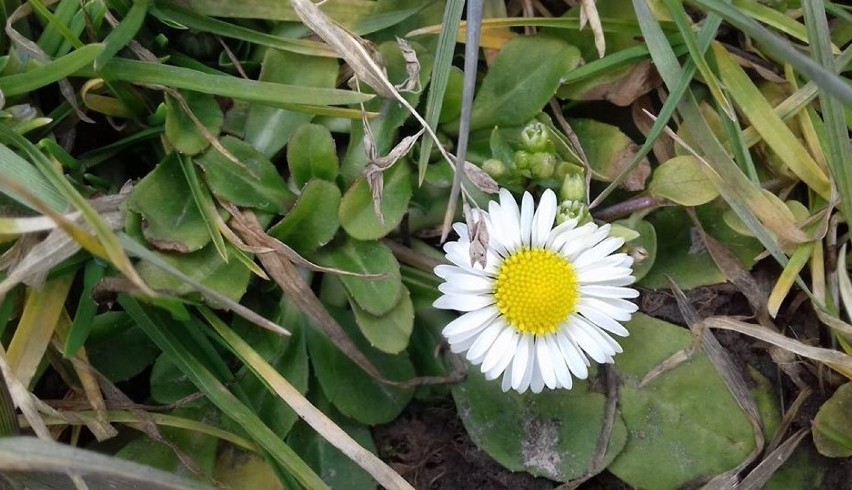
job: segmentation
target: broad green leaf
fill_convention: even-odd
[[[490,67],[475,98],[472,110],[470,125],[471,131],[499,126],[518,126],[522,125],[539,113],[556,91],[563,77],[581,62],[580,51],[558,39],[542,36],[529,37],[525,36],[518,36],[505,45]]]
[[[197,388],[193,383],[179,368],[172,359],[170,355],[163,353],[157,359],[153,366],[150,376],[150,386],[151,398],[155,401],[162,404],[171,404],[176,402],[197,392]]]
[[[410,295],[407,289],[403,287],[401,296],[397,305],[380,316],[373,315],[364,310],[353,300],[351,304],[355,319],[361,331],[373,347],[381,351],[391,354],[397,354],[403,351],[408,346],[414,323],[414,311]]]
[[[339,276],[352,300],[361,308],[373,315],[382,315],[393,309],[399,302],[403,289],[398,262],[389,248],[380,242],[372,241],[361,241],[349,239],[339,246],[323,252],[319,262],[331,267],[359,274],[386,274],[383,278],[368,277],[364,278],[350,275]]]
[[[291,135],[287,152],[287,159],[290,171],[297,188],[301,188],[307,182],[313,178],[334,182],[339,172],[339,164],[337,156],[335,142],[327,128],[314,124],[303,124]]]
[[[154,363],[160,353],[159,349],[147,337],[142,330],[135,326],[131,318],[123,312],[112,311],[97,315],[92,322],[92,330],[87,339],[85,346],[87,355],[92,365],[97,367],[98,371],[113,383],[126,381],[139,374]]]
[[[176,154],[170,154],[153,170],[136,185],[126,203],[126,209],[142,216],[142,233],[146,240],[160,250],[168,250],[184,253],[195,252],[205,246],[211,239],[203,218],[194,200]]]
[[[631,163],[640,148],[616,126],[589,119],[573,119],[568,121],[577,136],[590,165],[595,178],[607,182],[614,180]],[[647,159],[641,159],[637,168],[630,172],[622,185],[629,190],[644,190],[645,181],[651,172]]]
[[[852,456],[852,383],[846,383],[836,390],[835,394],[821,406],[814,420],[812,428],[814,442],[819,452],[826,456],[843,458]]]
[[[372,192],[367,182],[363,177],[357,180],[346,192],[341,202],[339,212],[340,223],[346,232],[352,237],[359,240],[374,240],[384,237],[399,224],[407,210],[408,204],[412,194],[411,173],[407,160],[402,159],[382,175],[384,180],[381,207],[381,211],[385,222],[381,223],[375,212]]]
[[[268,230],[268,234],[287,244],[303,255],[327,244],[333,238],[340,226],[338,214],[341,198],[340,192],[336,185],[323,180],[312,179],[302,188],[301,193],[294,206],[281,221],[274,225]]]
[[[190,254],[177,255],[164,253],[157,253],[160,259],[181,272],[193,280],[218,292],[235,301],[239,301],[242,296],[246,291],[251,274],[249,270],[236,259],[232,246],[228,244],[226,248],[229,254],[229,262],[225,262],[212,245]],[[139,273],[151,288],[166,291],[174,295],[184,295],[195,291],[192,286],[164,271],[160,268],[143,260],[137,267]],[[222,306],[211,298],[207,298],[208,302],[215,306]]]
[[[667,199],[683,206],[697,206],[707,203],[719,196],[719,192],[703,171],[701,165],[695,157],[688,155],[673,158],[665,162],[655,169],[648,189],[651,194]]]
[[[648,217],[649,221],[664,239],[657,240],[657,252],[653,268],[639,282],[640,286],[650,288],[666,288],[670,286],[666,276],[671,276],[681,288],[686,289],[725,282],[725,277],[718,269],[704,246],[699,234],[693,232],[692,222],[682,208],[674,207],[660,210]],[[759,242],[752,238],[743,236],[735,232],[726,225],[722,217],[724,209],[718,205],[712,203],[699,207],[696,211],[705,231],[724,244],[749,268],[755,263],[757,257],[763,250]]]
[[[364,424],[372,425],[386,423],[396,418],[408,404],[414,393],[413,388],[401,388],[384,384],[372,378],[341,352],[322,334],[316,328],[310,328],[307,338],[311,362],[315,373],[325,395],[341,413]],[[371,347],[360,333],[350,313],[342,310],[328,308],[356,345],[370,360],[385,378],[396,381],[404,381],[414,377],[414,369],[406,354],[401,354],[393,356],[379,352]]]
[[[335,87],[339,68],[337,60],[280,51],[275,49],[269,49],[264,53],[259,80],[297,86],[314,87],[331,89]],[[271,158],[285,146],[295,130],[312,119],[314,115],[302,112],[296,112],[259,103],[250,105],[245,123],[244,136],[245,140],[264,154]]]
[[[229,446],[220,450],[216,463],[214,477],[217,481],[222,483],[225,488],[253,488],[271,490],[285,490],[269,462],[256,453],[251,453]]]
[[[477,367],[469,369],[466,382],[450,386],[459,414],[471,439],[482,449],[504,467],[512,471],[524,471],[558,481],[567,481],[584,476],[593,457],[605,418],[606,396],[590,390],[589,382],[576,380],[572,390],[546,390],[541,394],[502,392],[499,380],[487,381]],[[627,438],[627,432],[621,419],[617,415],[603,464],[609,464],[621,450]]]
[[[282,213],[290,207],[295,199],[291,192],[287,189],[285,182],[269,159],[250,145],[234,137],[227,136],[221,139],[222,145],[236,161],[223,154],[216,148],[211,146],[207,151],[195,159],[204,172],[209,188],[219,198],[240,206],[250,207],[267,212]]]
[[[205,150],[211,144],[209,136],[218,137],[224,119],[223,114],[215,98],[211,95],[188,91],[179,92],[193,115],[210,134],[206,137],[179,101],[167,94],[166,99],[166,113],[165,134],[167,139],[175,148],[179,152],[189,155],[195,155]]]
[[[700,350],[695,351],[692,358],[662,375],[644,387],[639,387],[640,381],[650,370],[676,352],[689,346],[693,340],[689,331],[643,314],[636,314],[626,326],[630,332],[630,337],[618,339],[625,352],[615,357],[615,368],[623,381],[619,389],[621,414],[630,436],[623,450],[607,469],[632,487],[663,489],[679,488],[697,478],[722,473],[740,464],[754,450],[754,437],[751,424],[736,402],[705,353]]]

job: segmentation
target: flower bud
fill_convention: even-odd
[[[534,122],[527,125],[523,130],[521,134],[521,141],[524,148],[531,153],[542,152],[554,153],[554,146],[550,140],[546,126],[539,122]]]
[[[586,184],[582,174],[576,173],[568,173],[564,178],[559,193],[559,198],[564,201],[585,201],[586,197]]]
[[[490,176],[495,179],[499,179],[505,175],[507,170],[506,165],[502,161],[495,159],[487,159],[482,165],[482,170],[486,172]]]
[[[537,152],[530,157],[530,169],[532,173],[532,176],[538,179],[547,179],[551,177],[555,171],[557,160],[555,155],[551,153]]]
[[[519,170],[524,171],[528,171],[531,165],[530,162],[531,156],[532,156],[530,152],[524,150],[520,150],[515,152],[514,157],[514,166]]]

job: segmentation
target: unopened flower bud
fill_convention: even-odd
[[[495,159],[487,159],[482,165],[482,170],[486,172],[490,176],[495,179],[499,179],[506,174],[506,165],[502,161]]]
[[[520,150],[515,152],[514,157],[514,164],[517,169],[523,171],[529,171],[531,164],[530,160],[532,156],[530,152],[524,150]]]
[[[540,179],[547,179],[551,177],[555,171],[557,160],[555,155],[551,153],[541,152],[536,152],[530,158],[530,168],[533,177]]]
[[[539,122],[533,122],[526,126],[521,133],[521,141],[524,148],[531,153],[542,152],[547,152],[554,153],[553,145],[550,140],[546,126]]]
[[[585,201],[586,195],[586,184],[582,174],[576,173],[568,173],[564,178],[559,193],[559,198],[564,201]]]

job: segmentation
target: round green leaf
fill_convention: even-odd
[[[384,384],[374,379],[362,370],[316,329],[307,329],[308,347],[313,368],[323,392],[341,413],[360,422],[370,425],[386,423],[396,418],[407,405],[413,396],[414,390],[410,388],[401,388]],[[384,377],[397,381],[403,381],[414,377],[413,365],[406,354],[392,356],[373,349],[359,332],[351,313],[342,310],[329,308],[359,350],[364,353]]]
[[[625,351],[614,359],[622,382],[619,392],[621,413],[630,435],[625,447],[608,469],[628,484],[636,488],[676,489],[699,477],[716,475],[737,466],[753,451],[755,442],[752,426],[705,353],[697,350],[692,358],[662,375],[644,387],[639,386],[641,379],[653,368],[676,352],[688,347],[693,340],[688,330],[642,314],[636,314],[627,326],[631,336],[618,340]]]
[[[168,141],[178,152],[190,155],[195,155],[205,150],[210,144],[210,140],[204,136],[201,130],[177,100],[169,95],[166,95],[166,111],[165,134]],[[180,93],[194,116],[212,136],[217,137],[222,127],[224,119],[222,111],[214,96],[197,92],[187,91],[181,91]]]
[[[852,456],[852,383],[846,383],[836,390],[833,396],[821,406],[814,420],[812,428],[814,443],[821,454],[831,457],[847,457]]]
[[[604,420],[606,400],[604,395],[589,391],[589,383],[577,380],[572,390],[547,390],[540,394],[503,392],[499,380],[487,381],[477,368],[471,368],[465,382],[451,387],[454,400],[467,432],[475,443],[504,467],[513,471],[522,471],[560,481],[573,480],[585,474],[593,457]],[[623,421],[617,416],[604,462],[608,465],[624,446],[627,435]]]
[[[361,240],[374,240],[384,237],[399,224],[407,209],[408,204],[412,194],[411,179],[411,171],[406,160],[400,160],[383,175],[384,183],[381,204],[381,210],[384,222],[380,221],[374,210],[373,195],[369,185],[363,177],[357,180],[346,192],[340,205],[339,214],[340,223],[344,229],[351,237]]]
[[[636,258],[633,265],[633,275],[637,281],[641,280],[652,268],[656,260],[657,252],[657,235],[654,226],[650,223],[644,220],[640,220],[635,223],[628,219],[623,220],[619,220],[615,222],[631,229],[638,233],[638,237],[628,242],[625,246],[628,250],[633,252],[634,257],[645,257],[641,259]]]
[[[334,236],[339,228],[338,210],[342,196],[336,185],[323,180],[313,179],[304,186],[298,199],[293,207],[281,221],[268,230],[268,234],[287,244],[303,255],[327,244]]]
[[[348,275],[340,275],[339,278],[343,283],[351,299],[361,308],[370,314],[378,316],[386,314],[398,304],[403,290],[399,265],[389,248],[380,242],[366,242],[354,240],[348,240],[336,248],[326,251],[319,258],[321,263],[330,267],[361,274],[386,274],[384,278],[365,278]]]
[[[297,129],[291,137],[287,149],[287,157],[291,175],[297,187],[301,188],[307,182],[313,178],[334,182],[339,172],[339,164],[337,156],[335,143],[329,130],[323,126],[315,124],[304,124]]]
[[[648,190],[655,195],[684,206],[697,206],[712,201],[720,194],[701,168],[701,164],[695,156],[687,155],[675,157],[665,162],[654,170],[652,179]]]
[[[357,302],[353,301],[350,302],[357,323],[364,335],[374,348],[390,354],[396,354],[403,351],[408,346],[414,323],[414,309],[408,290],[403,287],[399,303],[381,316],[372,315],[359,307]]]
[[[160,164],[136,185],[126,203],[127,209],[142,216],[141,228],[144,238],[155,247],[159,249],[187,253],[199,250],[211,240],[209,232],[194,200],[188,184],[182,171],[176,154],[170,154]]]
[[[274,213],[282,213],[290,207],[296,198],[287,188],[286,183],[269,159],[250,145],[234,137],[228,136],[221,139],[221,144],[238,162],[234,161],[214,147],[209,148],[205,153],[194,160],[203,169],[208,185],[213,193],[219,198],[237,205]]]
[[[570,119],[569,123],[576,134],[587,158],[596,179],[609,182],[618,177],[634,158],[639,148],[633,141],[616,126],[589,119]],[[646,179],[650,174],[650,165],[647,158],[643,158],[638,166],[630,172],[622,185],[625,189],[637,191],[644,189]]]

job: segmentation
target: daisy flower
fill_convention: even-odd
[[[520,208],[508,189],[500,189],[499,202],[490,202],[487,212],[480,210],[474,217],[486,226],[489,237],[484,259],[472,266],[470,229],[463,223],[453,224],[460,239],[445,244],[446,257],[453,265],[437,265],[434,273],[445,281],[438,288],[444,294],[433,303],[436,308],[455,310],[464,313],[445,327],[443,333],[455,353],[466,352],[466,358],[480,369],[491,381],[502,375],[502,389],[539,393],[545,388],[572,388],[572,378],[585,379],[588,375],[589,358],[599,363],[612,363],[614,355],[623,349],[610,335],[627,336],[629,331],[619,322],[628,321],[638,307],[627,299],[638,297],[638,291],[629,287],[635,280],[632,274],[633,259],[625,253],[613,253],[623,245],[623,239],[609,236],[610,224],[599,226],[591,222],[578,226],[577,220],[568,220],[554,227],[557,210],[556,195],[550,190],[545,191],[536,210],[530,193],[524,194]]]

